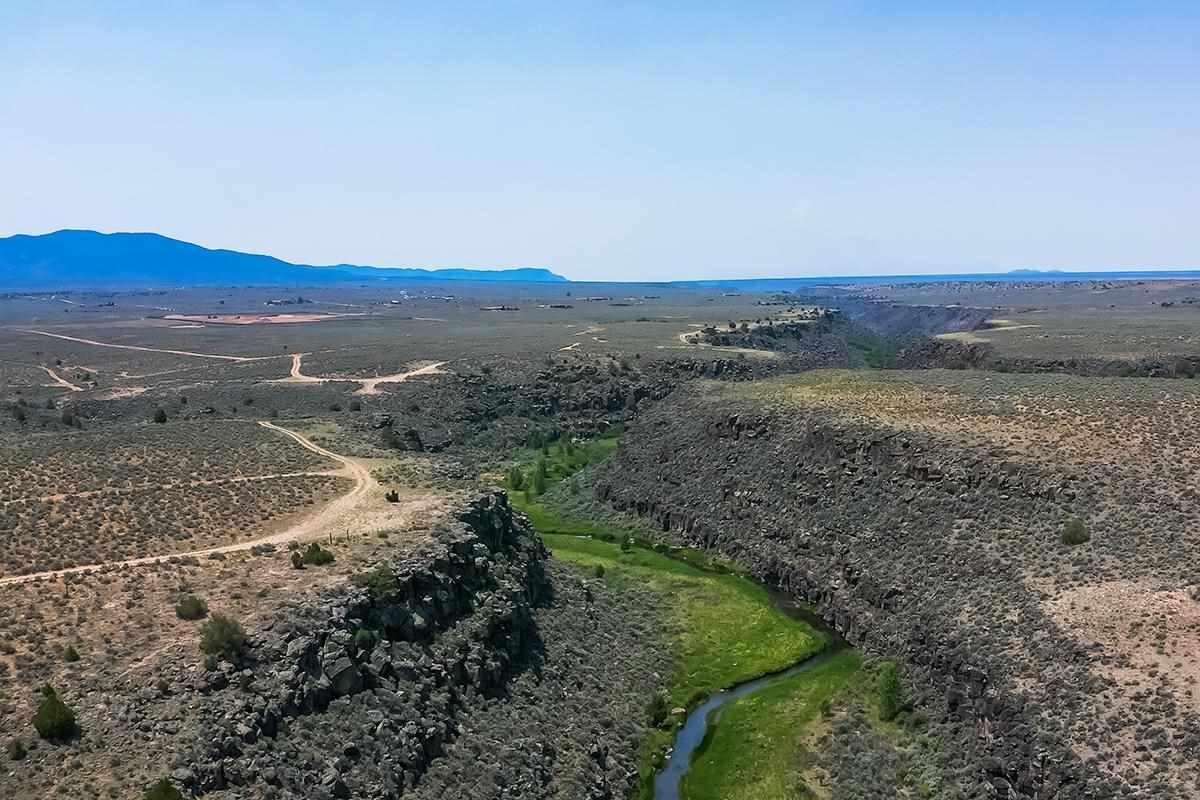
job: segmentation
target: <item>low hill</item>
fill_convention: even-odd
[[[151,233],[102,233],[84,230],[63,230],[43,235],[16,235],[0,239],[0,289],[39,289],[213,285],[310,285],[342,282],[385,281],[424,279],[496,281],[562,282],[568,279],[540,267],[496,270],[389,268],[351,265],[317,266],[290,263],[270,256],[219,249],[213,249]]]

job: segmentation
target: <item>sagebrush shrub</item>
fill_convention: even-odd
[[[188,593],[180,596],[175,606],[175,611],[178,617],[185,620],[197,620],[202,618],[208,614],[208,608],[206,602],[201,598],[193,594]]]
[[[148,789],[143,796],[144,800],[183,800],[183,796],[178,789],[171,784],[166,778],[162,778]]]
[[[243,654],[246,644],[246,634],[238,622],[219,613],[213,613],[210,619],[201,626],[200,650],[211,657],[222,657],[233,663],[237,663]]]
[[[1082,519],[1076,518],[1070,521],[1065,527],[1062,533],[1062,543],[1072,546],[1082,544],[1090,540],[1091,537]]]

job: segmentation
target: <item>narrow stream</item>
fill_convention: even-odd
[[[826,636],[829,642],[823,651],[780,672],[767,675],[736,685],[730,689],[713,694],[702,704],[689,713],[683,725],[677,732],[673,749],[666,764],[655,776],[654,800],[680,800],[680,788],[682,780],[689,770],[694,753],[701,746],[710,727],[719,721],[721,707],[733,700],[750,694],[772,683],[814,668],[848,645],[839,635],[806,606],[784,592],[769,590],[773,604],[788,616],[806,623]]]

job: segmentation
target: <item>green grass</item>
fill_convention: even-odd
[[[580,565],[593,575],[597,566],[605,568],[603,580],[611,586],[649,586],[667,599],[669,632],[677,659],[666,686],[666,709],[694,707],[715,692],[763,675],[780,671],[823,650],[828,644],[826,635],[776,609],[765,587],[741,575],[733,566],[702,551],[686,548],[669,548],[635,537],[633,546],[623,550],[620,543],[627,533],[615,533],[593,522],[563,513],[544,501],[537,492],[514,489],[510,471],[510,503],[527,514],[554,557]],[[518,460],[521,487],[530,487],[537,470],[543,470],[545,489],[565,479],[584,467],[608,457],[616,447],[616,439],[599,439],[566,448],[558,444],[525,453]],[[642,800],[652,798],[654,778],[682,720],[678,715],[669,715],[662,726],[651,729],[642,741],[639,757],[639,784],[634,796]],[[741,757],[735,753],[729,756],[737,762]]]
[[[846,342],[851,351],[860,357],[865,365],[870,368],[885,368],[894,363],[898,350],[897,346],[887,338],[864,332],[846,335]]]
[[[848,649],[840,651],[812,669],[775,682],[758,691],[730,703],[722,709],[719,721],[695,755],[682,787],[684,796],[691,800],[783,800],[803,796],[800,778],[803,767],[803,750],[800,744],[800,736],[805,727],[820,715],[823,706],[859,679],[861,658],[857,651]]]
[[[542,534],[553,555],[591,569],[598,565],[605,567],[605,580],[616,585],[650,585],[670,600],[670,620],[677,647],[677,662],[667,687],[667,708],[695,706],[713,692],[787,667],[820,651],[828,644],[824,635],[802,622],[790,618],[774,607],[764,587],[739,575],[708,572],[663,554],[637,547],[625,552],[615,543],[560,534]],[[636,798],[651,797],[653,777],[673,739],[677,717],[671,717],[667,727],[652,729],[642,743],[640,758],[640,785]]]

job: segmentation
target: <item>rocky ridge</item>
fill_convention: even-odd
[[[194,793],[262,783],[278,797],[392,797],[413,786],[457,731],[461,712],[479,698],[501,694],[510,675],[536,657],[539,646],[532,616],[535,606],[548,600],[550,591],[543,569],[546,552],[536,536],[511,509],[502,492],[474,499],[447,530],[421,550],[384,562],[362,580],[328,593],[317,605],[279,608],[272,623],[254,639],[246,665],[223,664],[203,677],[202,738],[208,744],[183,757],[172,778]],[[329,753],[323,766],[295,756],[295,732],[326,715],[354,714],[360,724],[357,735]]]
[[[940,339],[921,339],[898,353],[895,366],[902,369],[974,369],[1018,373],[1057,373],[1094,377],[1194,378],[1200,375],[1200,356],[1179,355],[1130,359],[1117,359],[1094,357],[1062,358],[1038,358],[1001,355],[988,343],[980,342],[971,343]]]
[[[1048,473],[913,433],[870,426],[824,413],[797,414],[755,406],[735,407],[708,399],[694,386],[642,416],[597,487],[597,496],[620,509],[651,518],[657,526],[696,545],[716,549],[749,566],[759,578],[811,600],[848,640],[904,661],[921,703],[936,712],[962,744],[970,768],[996,797],[1028,799],[1149,796],[1108,781],[1077,758],[1047,712],[1077,705],[1081,695],[1098,691],[1104,683],[1086,667],[1094,658],[1044,614],[1037,594],[1023,579],[1019,557],[1025,536],[1053,541],[1064,522],[1091,502],[1085,482],[1069,472]]]

